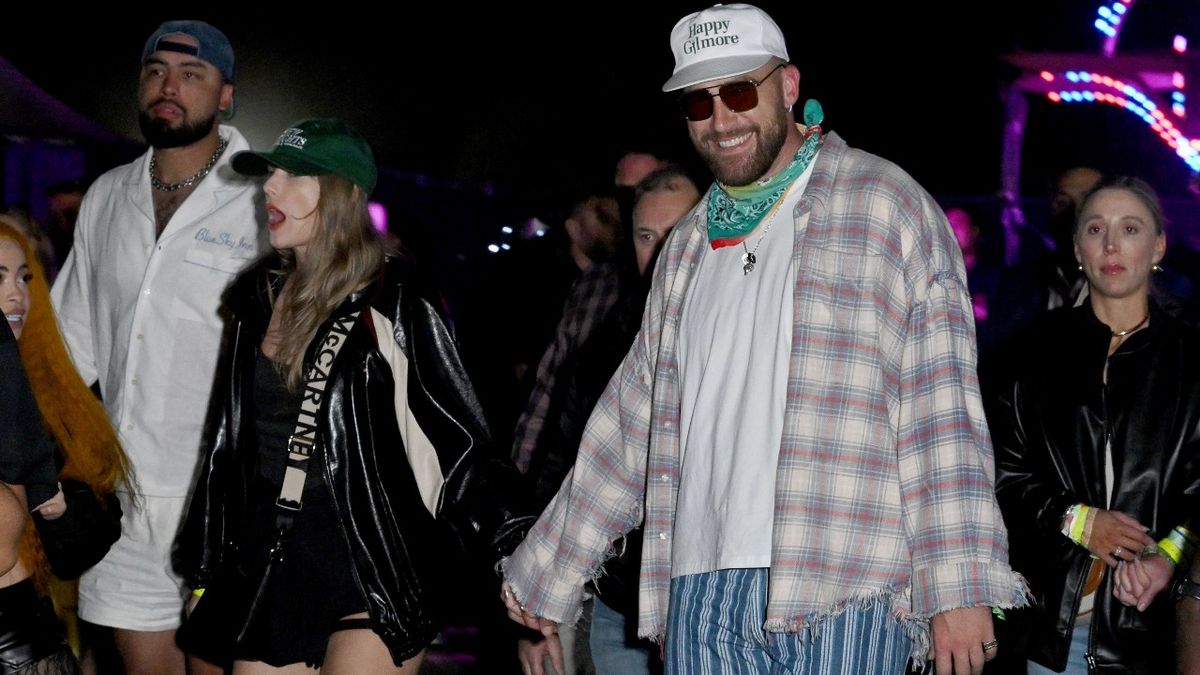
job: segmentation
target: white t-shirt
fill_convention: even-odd
[[[791,347],[793,309],[795,209],[811,175],[811,164],[743,245],[704,250],[683,305],[679,337],[681,384],[681,471],[672,565],[672,577],[732,568],[770,567],[776,469],[781,441]],[[755,253],[757,261],[750,274],[743,273],[743,257],[747,248]]]

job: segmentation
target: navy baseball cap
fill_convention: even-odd
[[[146,42],[142,56],[143,65],[155,51],[169,51],[193,55],[210,64],[219,71],[227,83],[234,84],[234,52],[227,38],[220,30],[205,22],[194,20],[176,20],[162,23]],[[175,35],[186,35],[196,40],[196,46],[170,39]]]

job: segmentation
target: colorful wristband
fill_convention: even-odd
[[[1177,566],[1188,556],[1196,544],[1196,536],[1183,526],[1177,526],[1165,537],[1158,544],[1158,549]]]
[[[202,597],[205,591],[205,588],[197,588],[192,590],[192,595],[198,598]]]
[[[1086,526],[1092,510],[1086,505],[1082,504],[1078,504],[1071,507],[1075,512],[1070,525],[1070,530],[1068,537],[1077,544],[1083,545],[1083,541],[1086,530]]]

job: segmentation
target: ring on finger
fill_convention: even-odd
[[[998,640],[994,638],[993,639],[982,643],[982,648],[984,652],[987,652],[997,648],[998,644]]]
[[[1113,558],[1122,559],[1121,554],[1123,550],[1119,545],[1113,550],[1112,554]]]

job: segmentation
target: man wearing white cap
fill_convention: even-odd
[[[520,548],[504,563],[504,598],[513,619],[552,633],[556,622],[576,620],[583,582],[601,573],[600,565],[617,540],[645,516],[638,633],[665,642],[667,673],[904,673],[908,659],[935,659],[937,673],[978,673],[997,650],[989,608],[1024,605],[1027,586],[1008,566],[1006,534],[993,492],[993,457],[976,378],[971,308],[960,251],[938,204],[902,170],[821,130],[821,106],[809,100],[797,125],[792,110],[799,98],[799,79],[777,24],[757,7],[731,3],[682,18],[670,35],[677,67],[663,91],[678,91],[690,138],[717,180],[703,200],[673,231],[660,256],[640,333],[589,421],[574,470]]]
[[[224,324],[218,313],[221,295],[236,273],[257,257],[265,229],[258,226],[257,183],[232,173],[230,156],[250,146],[236,128],[218,123],[232,115],[234,100],[234,53],[223,32],[202,21],[184,20],[162,23],[144,44],[138,82],[139,125],[151,148],[135,162],[113,169],[96,180],[82,201],[72,249],[51,292],[66,343],[84,382],[98,382],[106,408],[135,472],[130,491],[118,492],[123,512],[122,535],[105,558],[80,578],[79,617],[91,623],[114,628],[114,639],[127,673],[161,674],[184,673],[184,657],[173,638],[180,623],[185,591],[170,562],[171,549],[199,456],[201,435]]]

